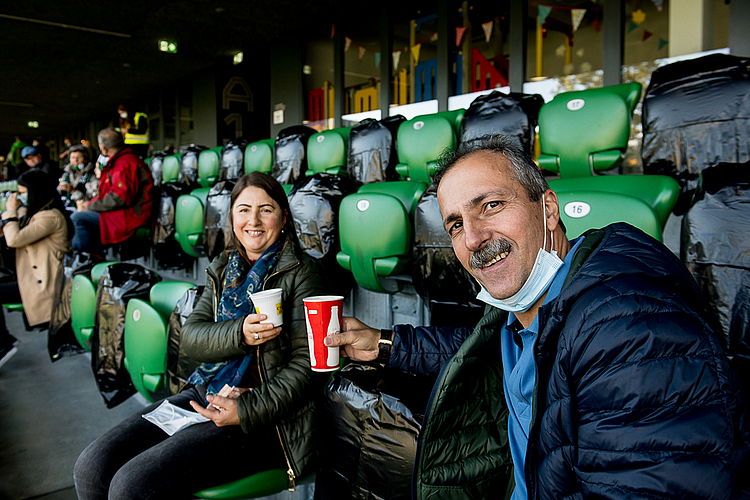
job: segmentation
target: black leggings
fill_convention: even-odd
[[[21,298],[17,281],[1,282],[0,285],[0,304],[13,303],[21,303]],[[4,308],[0,307],[0,347],[4,346],[5,344],[12,343],[13,339],[9,333],[5,321],[3,309]]]

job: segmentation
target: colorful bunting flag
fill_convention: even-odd
[[[467,29],[467,27],[456,27],[456,47],[460,46],[462,40],[465,33]]]
[[[668,42],[666,39],[660,37],[658,50],[660,50],[669,43]]]
[[[635,24],[639,25],[643,23],[646,19],[646,15],[644,11],[643,12],[640,8],[638,9],[632,13],[632,20]]]
[[[631,21],[629,24],[628,29],[628,33],[632,32],[633,30],[637,28],[637,24],[635,22]]]
[[[661,12],[663,8],[663,0],[653,0],[653,2],[655,5],[658,11]]]
[[[366,51],[365,47],[359,46],[359,55],[358,55],[360,62],[364,56]]]
[[[380,52],[376,52],[375,55],[375,62],[376,68],[379,67],[381,60],[381,54]]]
[[[601,21],[597,18],[592,21],[592,28],[597,32],[601,31]]]
[[[393,65],[394,71],[398,68],[401,56],[401,51],[396,51],[392,53]]]
[[[586,9],[571,9],[571,15],[573,30],[573,32],[576,32],[582,21],[586,12]]]
[[[653,33],[647,30],[644,30],[642,41],[645,41],[653,35]]]
[[[336,24],[332,23],[331,28],[330,40],[332,40],[334,39],[335,31],[335,25]]]
[[[412,47],[411,46],[411,51],[414,61],[415,65],[419,63],[419,59],[421,47],[421,44],[417,44]]]
[[[546,18],[550,13],[552,9],[552,7],[543,5],[539,5],[538,7],[539,17],[538,25],[541,26]]]
[[[491,37],[493,26],[494,21],[489,21],[481,25],[485,35],[486,42],[489,42]]]
[[[344,49],[346,53],[349,49],[352,41],[349,37],[345,37],[345,47]]]

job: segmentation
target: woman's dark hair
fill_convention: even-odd
[[[276,179],[269,175],[261,172],[252,172],[238,179],[233,189],[230,196],[229,225],[230,223],[230,240],[226,247],[229,252],[236,247],[241,257],[250,264],[250,260],[247,256],[242,245],[239,241],[234,233],[233,218],[233,208],[237,199],[244,189],[251,187],[256,187],[264,190],[280,207],[283,215],[286,219],[282,231],[286,236],[294,242],[298,244],[294,222],[291,212],[287,196],[282,186]]]
[[[18,184],[27,188],[28,192],[27,209],[26,213],[19,222],[20,227],[25,227],[33,216],[41,210],[58,209],[65,218],[68,231],[68,239],[72,238],[74,228],[68,212],[64,206],[60,196],[57,191],[57,180],[52,177],[43,171],[34,169],[21,174],[18,179]]]

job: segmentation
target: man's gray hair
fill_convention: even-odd
[[[461,143],[455,150],[444,152],[439,161],[439,167],[433,178],[435,185],[439,185],[442,178],[452,167],[462,159],[474,153],[481,151],[487,151],[499,154],[508,159],[514,167],[512,172],[516,180],[525,190],[530,201],[535,202],[540,200],[549,187],[541,172],[532,159],[521,147],[517,138],[501,134],[495,134],[484,136]]]
[[[99,132],[97,137],[99,144],[103,147],[107,149],[121,149],[124,145],[124,139],[122,135],[117,131],[113,128],[105,128]]]

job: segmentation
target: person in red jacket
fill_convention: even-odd
[[[126,146],[122,135],[111,127],[98,132],[98,142],[100,151],[107,160],[102,169],[97,196],[79,207],[79,211],[72,215],[75,231],[72,243],[73,249],[102,257],[104,246],[120,243],[132,236],[139,227],[150,226],[153,206],[153,182],[150,171],[143,161],[134,150]]]

